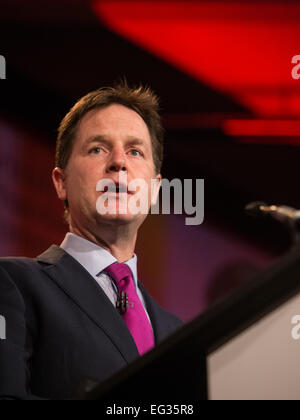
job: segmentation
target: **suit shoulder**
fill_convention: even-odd
[[[37,259],[25,257],[0,257],[0,267],[4,268],[5,269],[10,269],[15,268],[24,269],[37,266],[38,264]]]
[[[40,271],[40,267],[38,262],[35,258],[19,257],[0,257],[0,268],[2,272],[5,271],[13,280],[21,278],[31,277],[33,273]]]

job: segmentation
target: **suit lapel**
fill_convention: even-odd
[[[102,329],[112,342],[119,350],[126,362],[130,363],[139,356],[137,348],[133,339],[123,320],[102,289],[88,272],[77,261],[58,246],[54,245],[36,259],[42,264],[42,269],[76,304],[98,327]]]

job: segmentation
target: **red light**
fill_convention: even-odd
[[[300,81],[293,80],[291,73],[293,66],[291,60],[293,56],[300,53],[299,41],[300,37],[300,5],[295,2],[280,3],[272,2],[241,2],[231,1],[225,2],[166,1],[95,1],[92,5],[99,18],[112,30],[127,38],[215,89],[233,97],[256,114],[264,117],[293,116],[300,116]]]
[[[296,120],[226,120],[223,124],[223,130],[225,134],[232,136],[295,136],[299,136],[298,144],[300,141],[300,121]]]

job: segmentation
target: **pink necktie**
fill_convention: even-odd
[[[130,268],[126,264],[120,263],[113,263],[104,270],[114,281],[118,289],[119,295],[118,302],[117,304],[123,319],[131,333],[140,354],[141,355],[152,349],[154,346],[154,341],[153,332],[144,308],[138,296]]]

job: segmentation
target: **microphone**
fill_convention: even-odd
[[[127,312],[127,308],[129,307],[133,308],[134,306],[135,305],[131,302],[129,302],[129,300],[128,293],[121,291],[119,295],[118,299],[116,303],[116,307],[119,311],[121,315],[123,315]]]
[[[256,217],[266,216],[268,215],[272,217],[280,222],[284,223],[288,223],[294,225],[300,221],[300,211],[290,207],[286,206],[268,205],[263,202],[252,202],[245,207],[245,211],[248,215]]]

